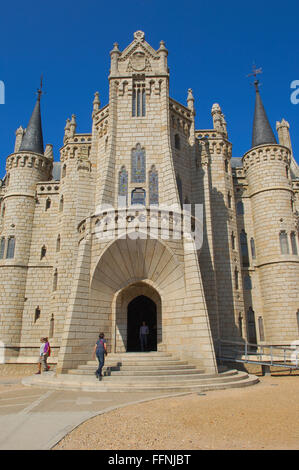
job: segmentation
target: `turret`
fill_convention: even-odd
[[[18,348],[20,339],[22,320],[25,298],[25,293],[27,270],[30,252],[33,220],[36,202],[36,182],[45,181],[51,177],[52,163],[50,156],[50,147],[47,148],[47,156],[44,156],[43,138],[41,125],[40,104],[41,89],[39,90],[37,101],[25,133],[22,128],[18,129],[14,153],[8,156],[6,164],[6,186],[3,201],[4,209],[1,222],[2,229],[1,236],[3,247],[1,251],[0,268],[2,274],[0,277],[3,283],[0,289],[2,297],[0,301],[0,329],[1,335],[0,339],[7,345]],[[13,355],[17,350],[9,347],[8,352]]]
[[[299,300],[298,294],[299,260],[294,244],[292,245],[296,231],[295,220],[291,202],[293,197],[289,170],[291,159],[291,154],[289,146],[278,144],[266,114],[261,98],[257,81],[255,81],[256,97],[252,139],[252,148],[243,156],[243,165],[248,185],[253,225],[253,232],[256,254],[256,265],[261,291],[261,296],[264,300],[264,304],[256,314],[264,324],[265,338],[266,342],[288,342],[294,340],[297,334],[296,314]],[[287,140],[281,140],[284,144],[288,144]],[[284,306],[283,311],[280,305]]]

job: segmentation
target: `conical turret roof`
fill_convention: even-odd
[[[38,92],[38,97],[31,117],[24,135],[22,141],[19,151],[28,151],[44,155],[44,149],[42,129],[41,119],[40,104],[40,100],[41,92]]]
[[[260,96],[258,85],[258,81],[255,82],[256,94],[255,109],[253,126],[252,143],[252,148],[260,145],[267,144],[276,144],[277,142],[269,121]]]

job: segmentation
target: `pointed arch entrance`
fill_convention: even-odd
[[[115,303],[115,309],[114,348],[115,352],[126,352],[141,351],[141,345],[139,339],[139,331],[142,323],[144,320],[149,328],[148,349],[153,351],[163,349],[162,342],[162,325],[161,298],[155,288],[146,282],[138,282],[130,285],[121,290],[118,294]]]
[[[147,351],[157,351],[157,307],[154,301],[148,297],[143,295],[139,295],[132,300],[128,305],[127,312],[127,352],[139,351],[141,350],[140,335],[139,336],[141,324],[145,324],[148,328],[149,332],[145,349]]]

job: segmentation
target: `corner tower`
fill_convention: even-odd
[[[259,83],[256,79],[255,84],[256,97],[253,127],[252,147],[243,157],[243,165],[248,184],[249,195],[251,203],[252,215],[256,252],[256,267],[260,283],[263,315],[262,320],[264,326],[265,338],[266,343],[288,343],[297,337],[297,326],[296,313],[298,309],[299,297],[298,287],[299,269],[299,261],[297,245],[298,239],[295,214],[292,206],[293,193],[290,173],[291,153],[289,148],[278,143],[272,130],[262,102],[259,90]]]
[[[47,158],[44,154],[40,107],[41,90],[38,90],[38,98],[28,125],[25,132],[18,130],[15,149],[14,153],[7,157],[4,195],[2,203],[1,222],[1,245],[0,262],[1,282],[0,321],[1,341],[3,341],[6,349],[6,358],[17,355],[20,344],[23,311],[24,307],[26,282],[30,250],[33,220],[36,202],[36,182],[49,180],[52,168],[52,160]],[[19,138],[22,133],[22,140]]]

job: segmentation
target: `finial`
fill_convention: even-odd
[[[247,75],[247,77],[254,76],[255,78],[254,84],[256,92],[260,91],[259,90],[259,80],[256,79],[257,75],[262,73],[262,68],[257,68],[254,62],[252,69],[253,69],[253,71],[252,73]]]
[[[40,101],[40,98],[42,94],[44,94],[43,90],[42,92],[43,80],[43,74],[41,74],[40,83],[40,87],[37,89],[38,101]]]

